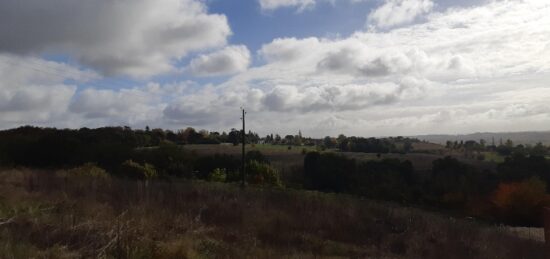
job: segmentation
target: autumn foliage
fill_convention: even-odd
[[[497,210],[497,214],[502,220],[513,223],[522,223],[527,222],[534,224],[540,223],[540,217],[542,208],[546,205],[550,204],[550,196],[546,194],[546,183],[538,178],[534,177],[521,182],[503,183],[499,184],[492,197],[492,202],[495,206]]]

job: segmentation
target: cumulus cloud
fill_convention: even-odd
[[[111,90],[101,90],[90,88],[91,89],[86,89],[79,93],[69,107],[70,111],[81,114],[86,118],[91,119],[107,117],[112,118],[141,115],[146,114],[155,100],[150,93],[139,89],[122,89],[117,91]]]
[[[259,0],[260,6],[263,10],[272,10],[284,7],[294,7],[299,8],[297,9],[301,11],[316,4],[316,0]]]
[[[328,111],[340,111],[364,109],[371,106],[389,104],[395,102],[400,94],[399,85],[391,84],[373,85],[350,85],[309,87],[301,89],[295,86],[285,85],[281,85],[277,86],[267,93],[263,100],[264,108],[268,110],[275,111],[317,112]]]
[[[385,4],[374,10],[368,15],[368,22],[382,28],[386,28],[409,23],[415,20],[419,16],[431,11],[434,6],[433,0],[386,0]]]
[[[175,70],[172,63],[193,51],[223,46],[231,32],[225,15],[209,14],[203,2],[195,0],[122,0],[118,1],[104,0],[53,0],[49,1],[33,0],[25,1],[7,0],[0,2],[0,34],[4,36],[0,42],[0,52],[26,54],[61,53],[68,54],[82,64],[93,68],[107,75],[127,75],[137,77],[147,77]]]
[[[229,46],[225,48],[209,54],[204,54],[192,60],[187,69],[192,75],[199,76],[219,76],[235,74],[241,72],[246,71],[250,63],[250,53],[247,47],[243,45],[237,45],[235,46]]]
[[[520,129],[506,122],[516,120],[519,114],[529,115],[531,119],[544,115],[545,109],[527,104],[535,101],[535,95],[528,95],[525,100],[517,101],[517,97],[494,95],[503,91],[517,93],[535,87],[540,91],[550,92],[545,82],[550,76],[548,45],[550,38],[550,18],[545,14],[550,8],[550,4],[543,1],[531,0],[527,1],[494,1],[475,7],[450,9],[443,12],[430,14],[423,23],[384,32],[371,31],[359,32],[344,38],[278,38],[263,46],[258,53],[267,64],[251,69],[221,85],[220,92],[234,92],[238,84],[262,89],[260,114],[275,113],[281,116],[291,118],[286,127],[304,130],[306,125],[318,125],[312,121],[339,115],[338,129],[347,129],[354,134],[366,134],[357,128],[370,129],[371,134],[383,134],[388,130],[401,134],[416,132],[440,132],[475,131],[482,127],[494,130],[504,127],[508,130]],[[490,110],[501,111],[501,117],[487,115]],[[313,126],[306,130],[320,132]],[[306,114],[314,119],[307,119],[300,114]],[[526,81],[534,73],[539,75]],[[518,17],[522,17],[522,23],[518,23]],[[271,128],[263,123],[260,127]],[[513,114],[510,109],[519,111]],[[334,135],[340,132],[329,131]]]
[[[75,83],[84,82],[98,78],[98,75],[90,71],[85,71],[60,63],[34,58],[22,58],[12,55],[0,54],[0,115],[1,119],[0,124],[3,127],[14,125],[27,124],[34,124],[57,121],[66,110],[76,90],[76,86],[65,83],[68,79]]]
[[[482,5],[468,8],[455,8],[440,12],[433,12],[421,23],[383,31],[360,31],[348,36],[335,38],[278,38],[262,46],[257,53],[263,62],[257,66],[242,66],[235,75],[217,84],[203,84],[188,82],[180,84],[151,84],[124,89],[89,89],[77,89],[67,83],[67,77],[59,79],[35,73],[4,69],[3,77],[11,77],[10,82],[22,82],[1,85],[0,100],[1,125],[11,125],[30,121],[34,118],[59,122],[61,118],[70,118],[77,126],[128,125],[132,126],[148,124],[171,128],[190,126],[219,130],[239,126],[239,107],[244,106],[249,112],[250,128],[261,133],[296,133],[300,128],[305,135],[322,136],[343,133],[349,135],[403,135],[479,131],[542,129],[549,127],[550,110],[546,102],[550,97],[550,46],[550,4],[544,0],[510,0],[506,1],[490,1]],[[201,55],[194,61],[196,69],[205,75],[234,73],[228,67],[238,67],[232,57],[245,55],[231,54],[232,46]],[[53,62],[33,60],[71,71],[79,81],[88,76],[88,72]],[[54,101],[47,94],[49,90],[59,91],[65,97]],[[34,97],[27,91],[40,91],[48,88]],[[242,58],[240,65],[250,58]],[[43,104],[34,107],[31,103]]]
[[[301,58],[309,52],[314,52],[320,44],[319,39],[314,37],[302,39],[290,38],[278,38],[272,41],[271,43],[263,45],[259,51],[260,56],[268,62],[291,62]]]

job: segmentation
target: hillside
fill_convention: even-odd
[[[116,179],[103,174],[84,172],[67,174],[63,171],[6,170],[0,173],[0,230],[0,253],[6,258],[274,258],[532,258],[543,258],[543,242],[520,238],[503,229],[395,205],[340,195],[278,189],[249,188],[242,190],[234,185],[184,181],[157,181],[145,182]]]
[[[545,145],[550,145],[550,131],[527,131],[525,132],[487,132],[457,135],[444,134],[438,135],[426,135],[412,136],[415,138],[426,141],[439,144],[444,144],[448,141],[461,141],[474,140],[478,141],[483,138],[488,144],[492,144],[493,138],[497,146],[502,138],[503,143],[508,139],[512,140],[516,144],[529,144],[533,145],[539,142]]]

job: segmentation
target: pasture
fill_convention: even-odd
[[[391,159],[408,160],[412,163],[416,171],[422,174],[430,171],[434,160],[442,158],[449,154],[442,145],[427,143],[415,143],[417,146],[412,145],[416,152],[404,154],[396,153],[380,154],[372,153],[350,152],[340,152],[334,149],[322,151],[323,152],[336,152],[345,156],[359,160],[373,160],[389,158]],[[281,171],[283,175],[291,171],[293,167],[299,167],[303,166],[304,151],[316,151],[316,147],[298,146],[291,146],[290,150],[286,145],[257,144],[255,145],[246,145],[246,151],[256,150],[261,152],[270,160],[273,165]],[[237,156],[241,154],[241,146],[225,145],[184,145],[185,149],[196,152],[199,155],[228,154]],[[460,154],[452,154],[452,156],[463,162],[476,167],[481,170],[494,170],[496,167],[496,161],[487,160],[483,161],[471,158],[466,158]]]

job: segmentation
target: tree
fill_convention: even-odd
[[[350,189],[349,188],[350,180],[355,171],[355,160],[351,159],[332,153],[325,153],[311,152],[306,154],[304,161],[304,186],[309,189],[322,190],[320,191],[342,192]]]
[[[499,178],[504,182],[519,182],[524,180],[535,176],[544,181],[548,184],[550,184],[550,174],[547,172],[550,172],[550,161],[546,160],[545,157],[539,156],[527,156],[518,153],[506,158],[505,161],[497,166],[497,170]]]
[[[542,143],[538,142],[537,144],[530,149],[529,155],[532,156],[545,156],[547,153],[547,151],[546,147],[543,146]]]
[[[377,161],[375,160],[359,163],[350,183],[352,193],[374,198],[402,201],[407,201],[412,199],[412,188],[415,182],[414,175],[414,169],[410,161],[401,161],[398,159],[385,159]]]
[[[323,145],[327,148],[334,148],[336,145],[335,139],[334,141],[330,136],[326,136],[323,140]]]
[[[433,160],[432,174],[429,183],[432,192],[442,201],[448,203],[463,203],[478,196],[480,196],[493,189],[496,179],[488,172],[480,172],[474,167],[459,161],[452,157],[448,156],[442,159]]]
[[[292,135],[286,135],[284,139],[285,140],[285,144],[291,145],[294,144],[294,136]]]
[[[499,211],[501,220],[514,224],[535,224],[540,223],[540,218],[542,207],[546,204],[548,204],[548,196],[546,193],[546,183],[535,177],[520,182],[506,183],[500,183],[493,196],[491,201],[495,204]]]
[[[275,143],[277,144],[281,144],[282,139],[280,138],[282,137],[278,134],[276,134],[275,139]]]
[[[229,142],[236,146],[237,145],[241,142],[241,131],[237,130],[234,128],[232,128],[228,135],[227,140]]]

